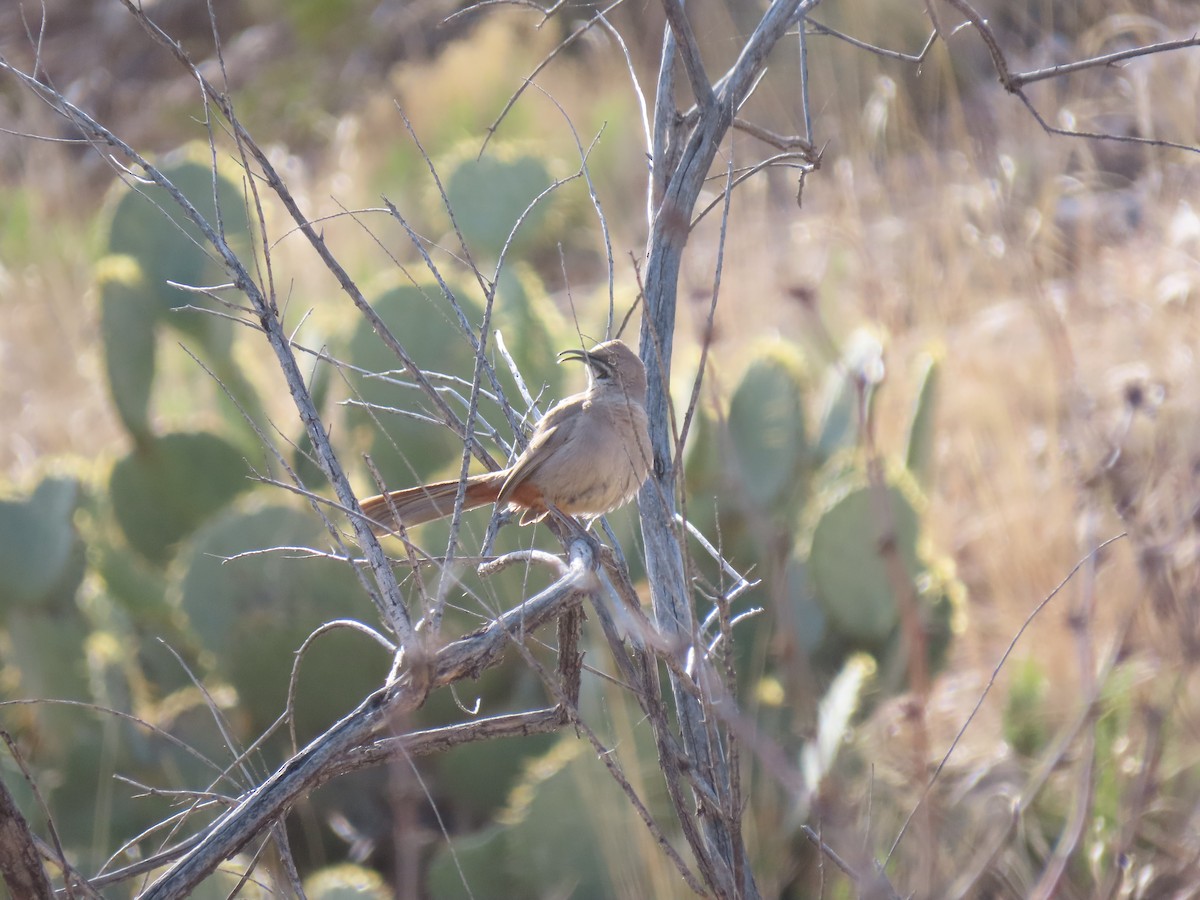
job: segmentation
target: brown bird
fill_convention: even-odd
[[[588,388],[555,404],[537,424],[529,444],[509,468],[467,477],[464,491],[463,510],[497,502],[522,511],[521,525],[542,520],[551,505],[566,515],[599,515],[612,511],[632,499],[649,472],[652,460],[645,403],[647,384],[645,369],[637,355],[621,340],[611,340],[586,351],[572,349],[559,353],[559,361],[568,359],[586,362],[588,370]],[[451,515],[460,483],[456,479],[382,494],[366,499],[361,505],[376,534],[382,535]]]

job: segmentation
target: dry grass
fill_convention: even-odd
[[[0,332],[0,364],[5,374],[0,380],[0,406],[6,422],[0,438],[0,470],[8,481],[27,485],[41,473],[42,460],[61,455],[89,458],[118,445],[120,432],[111,409],[98,349],[97,303],[91,284],[90,251],[91,233],[77,220],[63,215],[37,187],[45,173],[29,171],[28,190],[10,195],[10,216],[21,206],[27,234],[8,233],[7,246],[0,247],[0,312],[5,320]]]

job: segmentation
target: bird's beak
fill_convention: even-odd
[[[557,361],[560,363],[568,360],[584,362],[590,365],[592,362],[592,355],[586,351],[576,348],[561,351],[557,356]]]

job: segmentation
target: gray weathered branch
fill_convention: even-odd
[[[638,496],[649,583],[657,626],[665,637],[685,645],[694,642],[691,602],[674,516],[676,477],[670,432],[669,389],[678,279],[692,213],[717,152],[740,106],[765,64],[767,56],[795,18],[806,0],[778,0],[772,3],[728,74],[718,82],[713,103],[697,95],[698,116],[678,151],[663,147],[658,136],[671,134],[676,110],[668,87],[672,70],[667,58],[669,52],[685,54],[684,67],[690,74],[703,70],[700,60],[686,57],[696,49],[679,40],[682,29],[673,26],[665,41],[654,133],[656,153],[664,153],[664,158],[654,160],[655,205],[647,253],[641,351],[649,379],[648,411],[654,460],[653,474]],[[746,852],[725,821],[712,814],[701,817],[705,847],[693,847],[706,874],[721,897],[757,897],[758,893],[752,871],[742,864]],[[714,747],[702,705],[672,674],[671,682],[685,749],[693,766],[719,796],[729,788],[728,770],[719,742]],[[672,0],[664,0],[670,16]]]
[[[411,668],[402,678],[370,695],[360,706],[303,749],[234,807],[210,826],[203,841],[139,896],[141,900],[163,900],[185,896],[222,862],[232,856],[287,812],[296,801],[337,772],[362,762],[363,748],[391,722],[420,705],[429,691],[481,673],[496,662],[510,640],[529,633],[578,604],[583,595],[597,588],[596,561],[591,545],[581,538],[570,545],[568,572],[538,595],[510,610],[479,631],[446,645],[435,653],[428,668]]]

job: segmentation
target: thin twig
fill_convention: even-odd
[[[952,741],[896,836],[882,865],[887,866],[905,834],[909,824],[935,784],[966,731],[975,718],[1020,639],[1038,615],[1062,590],[1082,567],[1112,544],[1125,537],[1128,533],[1122,532],[1101,543],[1077,563],[1065,577],[1033,608],[1002,653],[973,708]]]
[[[811,826],[805,825],[800,828],[805,837],[821,852],[822,856],[829,859],[839,870],[843,872],[860,891],[861,896],[876,896],[876,891],[882,886],[885,891],[884,896],[892,900],[899,900],[900,895],[885,880],[875,876],[862,876],[832,848],[821,837]],[[868,892],[867,888],[876,888]]]
[[[1058,77],[1091,68],[1111,66],[1115,63],[1144,56],[1193,47],[1200,46],[1200,36],[1196,35],[1190,38],[1162,42],[1123,50],[1069,63],[1061,64],[1027,72],[1010,75],[1008,84],[1018,88],[1037,81]]]
[[[542,59],[526,77],[521,86],[509,97],[500,113],[487,129],[487,135],[480,148],[479,157],[481,158],[491,140],[510,111],[536,76],[560,54],[579,38],[604,19],[606,15],[625,1],[623,0],[613,0],[613,2],[596,12],[591,18],[580,25],[558,44],[547,56]]]
[[[998,40],[987,22],[971,5],[967,0],[944,0],[952,7],[962,13],[980,36],[987,48],[1000,81],[1006,90],[1017,96],[1046,133],[1093,140],[1145,145],[1177,149],[1200,154],[1200,146],[1193,146],[1167,140],[1119,134],[1073,130],[1051,126],[1039,112],[1024,92],[1023,85],[1028,82],[1053,76],[1041,74],[1047,70],[1026,74],[1024,81],[1018,81],[1018,76],[1014,76]],[[1074,65],[1083,68],[1106,64],[1103,57],[1097,57]],[[1160,48],[1156,52],[1178,49],[1178,42],[1166,42],[1166,46],[1155,45]],[[1200,37],[1193,37],[1181,46],[1189,46],[1200,42]],[[1123,51],[1133,55],[1147,55],[1132,51]],[[1150,52],[1150,48],[1138,48]]]
[[[287,721],[293,756],[299,750],[295,725],[295,692],[298,681],[301,663],[311,645],[321,636],[332,631],[346,629],[364,634],[382,646],[390,658],[394,657],[397,649],[394,644],[376,630],[355,620],[343,619],[336,619],[323,623],[310,633],[295,652],[287,690],[284,717]]]
[[[814,34],[830,36],[863,50],[882,57],[917,64],[923,63],[938,36],[937,28],[933,30],[921,50],[916,54],[910,54],[882,47],[863,41],[806,17],[805,21],[808,27]]]

